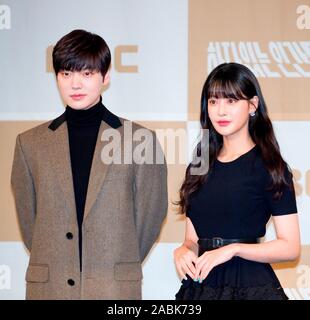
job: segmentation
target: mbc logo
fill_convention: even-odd
[[[130,55],[137,54],[138,50],[138,46],[136,45],[119,45],[115,47],[114,52],[114,68],[117,72],[124,73],[138,73],[138,65],[136,65],[124,63],[124,61],[127,55]],[[53,72],[52,60],[52,56],[53,46],[49,46],[46,51],[46,72]],[[112,50],[112,54],[113,56],[113,52]]]
[[[0,265],[0,290],[10,290],[11,288],[11,270],[9,266],[7,265]]]

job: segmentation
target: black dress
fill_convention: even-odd
[[[271,215],[276,216],[297,213],[295,193],[293,188],[285,187],[282,197],[278,200],[273,199],[273,193],[268,186],[270,186],[271,178],[262,160],[258,145],[249,151],[233,161],[224,163],[216,160],[210,172],[206,181],[201,188],[190,196],[189,207],[187,215],[191,220],[199,238],[207,238],[220,237],[228,239],[259,238],[265,236],[266,225]],[[232,259],[213,268],[203,283],[195,282],[187,275],[187,280],[182,280],[182,285],[176,296],[176,300],[218,300],[222,299],[229,300],[253,299],[257,300],[261,299],[266,300],[275,299],[279,300],[288,299],[283,290],[270,264],[252,261],[237,257],[233,257]],[[289,180],[293,179],[287,169],[286,175]]]

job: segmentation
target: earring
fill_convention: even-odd
[[[256,116],[255,115],[255,112],[251,112],[250,115],[252,117]]]

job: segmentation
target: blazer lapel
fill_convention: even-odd
[[[67,204],[66,208],[69,212],[70,216],[76,217],[76,207],[75,202],[73,182],[71,164],[69,144],[67,125],[65,121],[57,130],[53,131],[54,141],[52,145],[52,157],[50,157],[51,162],[54,170],[54,174],[57,178],[60,184],[64,198]]]
[[[109,142],[105,141],[101,141],[102,135],[105,129],[118,130],[120,133],[121,127],[117,129],[112,129],[106,122],[102,121],[99,130],[97,140],[93,157],[88,187],[83,220],[85,220],[92,208],[103,184],[110,164],[105,164],[101,159],[101,154],[103,147]]]

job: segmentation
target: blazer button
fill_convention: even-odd
[[[67,283],[69,284],[67,285],[74,286],[75,285],[75,281],[72,279],[68,279]]]
[[[71,240],[73,238],[73,234],[70,232],[69,231],[66,235],[67,239]]]

